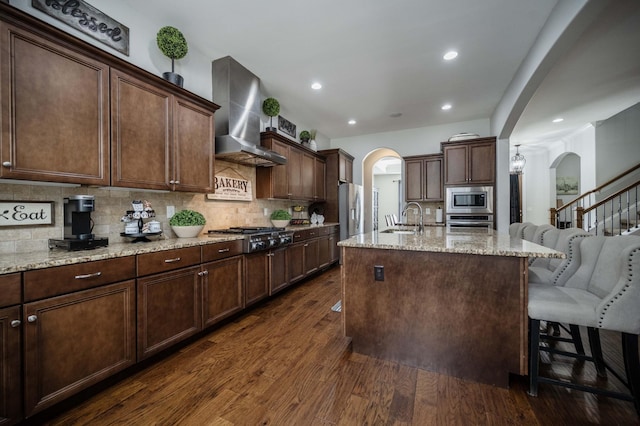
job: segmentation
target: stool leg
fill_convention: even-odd
[[[622,333],[623,356],[628,384],[632,395],[637,413],[640,415],[640,371],[638,345],[638,337],[639,336],[627,333]]]
[[[589,341],[592,357],[593,357],[597,372],[597,375],[601,377],[606,377],[606,369],[603,357],[598,329],[591,327],[586,328],[588,331]]]
[[[528,394],[532,396],[537,396],[538,392],[539,355],[539,350],[540,320],[533,319],[529,319],[529,389]]]
[[[570,327],[571,336],[577,353],[581,355],[585,354],[580,332],[579,326],[571,324]]]

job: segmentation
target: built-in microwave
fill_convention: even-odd
[[[447,187],[445,195],[445,209],[447,214],[493,214],[494,201],[493,196],[493,186],[467,186],[465,187]]]

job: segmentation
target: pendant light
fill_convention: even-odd
[[[516,150],[516,154],[512,157],[511,158],[510,162],[512,173],[519,174],[521,174],[526,162],[526,161],[525,157],[521,154],[520,154],[518,149],[520,145],[518,143],[516,146],[515,144]]]

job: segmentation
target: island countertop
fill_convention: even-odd
[[[342,247],[433,252],[483,255],[488,256],[559,258],[567,258],[564,253],[518,238],[513,238],[508,234],[499,232],[491,229],[478,228],[425,227],[422,234],[408,234],[380,232],[376,231],[354,236],[339,242],[338,245]]]

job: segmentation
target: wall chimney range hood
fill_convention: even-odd
[[[260,145],[260,122],[261,106],[260,79],[232,58],[228,56],[212,61],[213,100],[222,107],[216,112],[215,125],[216,134],[215,143],[215,150],[216,158],[223,160],[242,164],[267,167],[286,163],[287,159],[278,153],[267,149]]]

